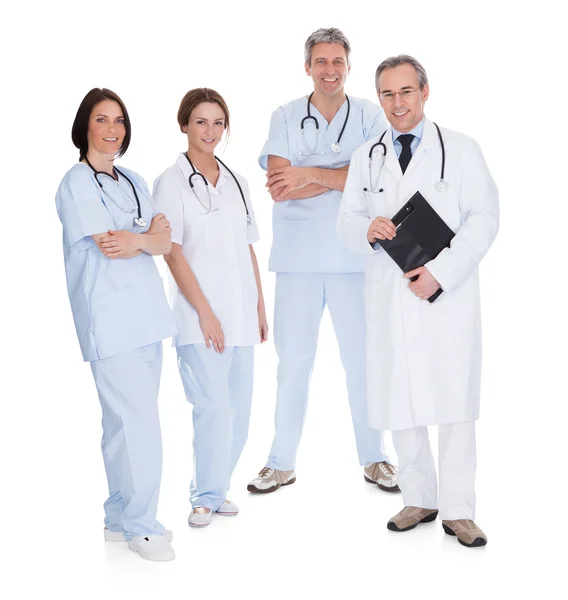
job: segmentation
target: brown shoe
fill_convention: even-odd
[[[413,529],[420,523],[426,523],[434,521],[437,517],[438,513],[438,509],[429,509],[409,506],[404,508],[387,523],[387,528],[392,531],[401,532],[407,531]]]
[[[458,520],[443,520],[442,522],[445,533],[452,536],[457,536],[459,543],[467,547],[476,547],[485,546],[487,543],[487,538],[483,532],[472,520],[462,519]]]

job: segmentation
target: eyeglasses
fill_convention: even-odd
[[[393,101],[396,95],[399,94],[402,99],[406,98],[410,98],[415,93],[420,91],[420,88],[416,88],[412,89],[405,89],[399,92],[383,92],[379,94],[380,100],[388,102]]]

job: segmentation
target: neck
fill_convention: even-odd
[[[202,172],[214,169],[218,169],[218,164],[216,160],[213,152],[203,152],[194,148],[190,146],[187,151],[187,155],[198,170]]]
[[[316,89],[312,97],[311,102],[326,119],[329,123],[333,119],[345,101],[346,96],[343,90],[333,95],[320,94]]]
[[[86,156],[88,160],[95,169],[97,171],[104,172],[114,176],[113,165],[114,167],[114,155],[105,154],[89,149]]]

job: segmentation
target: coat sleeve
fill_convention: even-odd
[[[478,144],[473,140],[468,140],[468,145],[462,156],[462,169],[463,175],[459,197],[459,207],[464,220],[459,230],[453,239],[449,248],[445,249],[433,260],[424,265],[447,292],[457,288],[473,274],[479,263],[492,244],[497,234],[499,225],[499,212],[497,188],[490,174]]]
[[[361,167],[362,155],[360,147],[352,156],[347,178],[342,197],[337,220],[337,230],[340,239],[345,246],[352,251],[359,254],[369,255],[377,253],[367,241],[367,234],[371,221],[368,211],[366,196],[363,190],[364,182]]]

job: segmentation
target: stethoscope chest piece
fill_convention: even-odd
[[[336,154],[341,152],[341,149],[338,143],[333,143],[331,146],[331,148],[332,152]]]
[[[134,223],[138,226],[141,227],[145,227],[147,224],[144,219],[140,218],[142,217],[137,217],[134,219]]]
[[[441,193],[446,191],[448,189],[448,185],[446,181],[442,179],[441,179],[435,183],[434,186],[436,190],[437,191]]]

